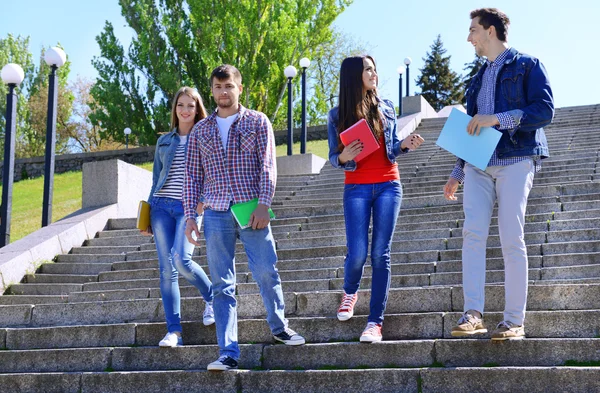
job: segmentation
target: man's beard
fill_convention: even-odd
[[[217,106],[220,108],[229,108],[233,106],[233,100],[230,98],[225,98],[227,99],[217,100]]]

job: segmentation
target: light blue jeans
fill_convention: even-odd
[[[213,298],[211,281],[201,267],[192,260],[194,245],[188,242],[185,236],[185,220],[182,202],[173,198],[153,197],[151,204],[151,223],[159,261],[161,295],[166,319],[168,332],[181,332],[180,299],[180,293],[178,281],[178,273],[182,275],[199,290],[205,301],[210,302]],[[196,219],[199,227],[201,223],[201,216]]]
[[[505,269],[505,301],[504,320],[523,326],[527,297],[528,275],[528,261],[524,233],[525,214],[528,196],[532,187],[535,170],[533,160],[526,160],[507,166],[498,166],[488,167],[485,172],[469,164],[465,164],[465,174],[463,200],[465,219],[463,231],[462,267],[463,277],[464,311],[475,310],[483,314],[485,298],[486,260],[486,246],[493,209],[496,199],[498,203],[498,218],[499,232]]]
[[[270,225],[263,229],[257,230],[250,228],[240,229],[230,211],[217,211],[206,209],[204,213],[204,232],[207,248],[207,258],[211,276],[213,280],[213,304],[218,345],[220,349],[220,355],[225,355],[239,360],[240,352],[238,344],[237,319],[237,304],[235,294],[236,277],[235,268],[235,257],[236,239],[240,238],[248,257],[248,267],[258,285],[267,314],[267,322],[274,335],[283,332],[287,326],[287,321],[284,316],[284,301],[280,278],[276,267],[277,259],[275,244]]]
[[[371,253],[372,277],[369,322],[382,323],[386,306],[391,278],[390,255],[393,235],[401,205],[402,195],[402,187],[399,181],[388,181],[388,182],[369,184],[345,184],[343,201],[347,243],[347,253],[344,266],[344,291],[348,294],[353,294],[358,291],[368,253],[369,226],[372,214],[373,222]]]

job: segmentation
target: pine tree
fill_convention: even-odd
[[[470,86],[471,81],[478,72],[483,64],[485,63],[485,59],[477,55],[476,54],[473,61],[469,63],[465,63],[464,66],[463,71],[467,71],[467,74],[463,78],[463,85],[465,90]]]
[[[424,66],[421,70],[421,75],[415,83],[421,88],[421,94],[432,106],[437,111],[448,105],[458,104],[462,102],[464,94],[463,84],[460,75],[450,69],[450,60],[451,56],[442,56],[447,52],[443,47],[441,36],[439,34],[431,47],[431,52],[426,54],[426,58],[423,58]]]

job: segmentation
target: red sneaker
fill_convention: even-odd
[[[360,338],[360,342],[370,343],[382,341],[382,324],[378,324],[374,322],[368,322],[367,325]]]
[[[357,293],[353,294],[347,294],[345,292],[341,303],[338,309],[337,314],[338,320],[343,321],[349,320],[353,316],[354,312],[354,307],[356,303],[358,298]]]

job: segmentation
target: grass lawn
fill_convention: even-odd
[[[312,153],[325,159],[329,158],[328,157],[328,140],[320,140],[316,141],[308,141],[306,147],[306,153]],[[285,144],[276,146],[276,156],[285,156],[287,153],[287,144]],[[293,154],[300,154],[300,142],[293,143]]]
[[[14,183],[13,194],[11,224],[11,234],[10,241],[13,242],[41,228],[41,223],[43,196],[43,177],[24,180]],[[68,172],[61,174],[55,174],[54,179],[52,214],[52,223],[81,208],[82,190],[82,172]],[[321,141],[308,141],[307,146],[307,153],[312,153],[324,158],[328,157],[328,148],[326,139]],[[283,156],[287,154],[287,145],[281,145],[276,147],[277,156]],[[154,163],[148,162],[137,166],[151,171]],[[293,149],[294,154],[300,154],[300,142],[294,144]],[[2,191],[0,187],[0,196]]]
[[[44,180],[41,176],[40,178],[30,179],[20,181],[13,184],[13,191],[10,239],[11,243],[41,228],[41,224]],[[52,215],[52,221],[54,222],[75,211],[81,208],[82,188],[82,172],[69,172],[61,174],[54,175]]]

